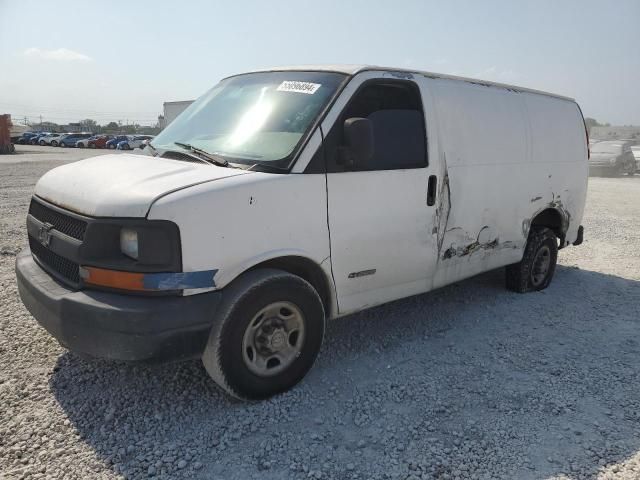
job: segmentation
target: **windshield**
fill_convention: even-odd
[[[330,72],[308,72],[292,71],[245,74],[225,79],[191,105],[150,143],[157,149],[176,149],[174,142],[183,143],[223,157],[230,162],[250,164],[261,164],[283,168],[289,167],[296,149],[337,90],[346,75]]]
[[[621,153],[623,148],[623,144],[619,143],[599,142],[591,147],[591,153],[608,153],[612,154],[617,153]]]

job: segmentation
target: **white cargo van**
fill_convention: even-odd
[[[77,352],[119,360],[161,360],[201,357],[212,378],[232,395],[247,399],[265,398],[299,383],[314,362],[322,342],[326,320],[406,296],[422,293],[506,265],[506,287],[518,293],[545,289],[552,280],[558,249],[582,242],[582,219],[588,176],[588,142],[580,109],[573,99],[522,88],[431,73],[375,67],[330,66],[276,69],[228,77],[191,105],[145,149],[146,155],[105,155],[62,166],[48,172],[37,183],[27,219],[29,249],[18,256],[16,266],[20,296],[33,315],[60,343]]]

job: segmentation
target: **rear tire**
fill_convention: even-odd
[[[553,231],[547,227],[533,226],[530,231],[522,260],[518,263],[506,267],[506,289],[520,293],[543,290],[550,284],[556,267],[558,247],[557,237]]]
[[[54,147],[58,146],[58,142],[54,140],[52,140],[50,145]]]
[[[222,302],[216,313],[216,317],[202,359],[204,365],[211,378],[230,395],[243,400],[257,400],[267,398],[290,389],[302,380],[313,364],[321,347],[325,328],[325,316],[322,302],[316,290],[302,278],[277,269],[259,269],[246,273],[225,288]]]
[[[41,146],[45,146],[46,143],[42,140],[39,142],[40,147]]]

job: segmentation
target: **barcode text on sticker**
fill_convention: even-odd
[[[318,89],[322,85],[316,83],[296,81],[283,81],[277,88],[278,91],[293,92],[308,94],[314,94]]]

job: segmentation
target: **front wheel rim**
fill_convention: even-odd
[[[551,250],[546,244],[538,250],[534,259],[531,275],[531,281],[534,286],[537,287],[543,284],[548,274],[551,263]]]
[[[305,338],[305,323],[303,314],[297,306],[290,302],[283,301],[269,304],[256,313],[249,323],[243,336],[242,349],[243,359],[246,366],[251,372],[260,377],[270,377],[278,374],[289,368],[300,355]]]

